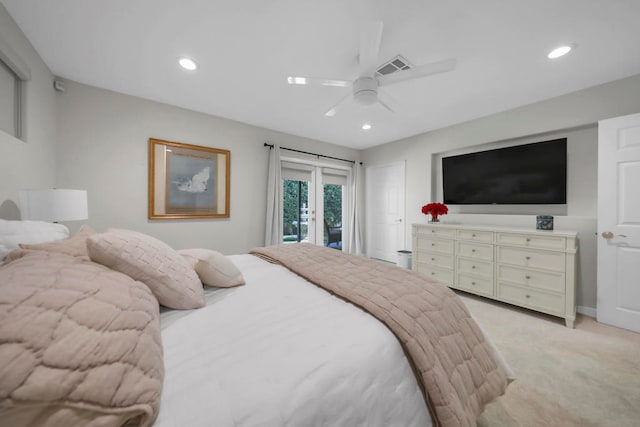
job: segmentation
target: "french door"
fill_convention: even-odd
[[[326,246],[341,250],[347,231],[343,224],[347,224],[348,188],[349,170],[315,164],[296,162],[292,160],[282,161],[283,195],[283,230],[282,243],[303,242]]]

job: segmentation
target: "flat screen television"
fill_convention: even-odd
[[[567,138],[553,140],[447,157],[442,158],[443,189],[444,203],[457,205],[474,204],[566,204],[566,192]]]

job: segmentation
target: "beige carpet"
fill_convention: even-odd
[[[594,426],[629,427],[640,427],[640,334],[604,325],[587,316],[578,316],[575,329],[565,328],[563,320],[465,294],[459,293],[469,308],[491,337],[517,376],[517,380],[510,384],[505,395],[489,405],[478,421],[478,426],[487,427],[510,426],[573,426],[590,427]]]

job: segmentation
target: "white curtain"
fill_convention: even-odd
[[[360,196],[360,188],[362,176],[362,166],[357,162],[352,166],[351,193],[351,204],[349,207],[349,240],[345,249],[344,247],[345,252],[356,255],[362,255],[362,234],[360,216],[361,197]]]
[[[267,199],[266,216],[265,239],[265,246],[275,245],[280,244],[283,233],[282,226],[282,180],[281,169],[280,150],[279,146],[275,145],[270,150],[267,185]]]

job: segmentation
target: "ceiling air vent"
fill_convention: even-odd
[[[383,64],[375,71],[378,76],[383,76],[391,74],[399,71],[411,69],[412,65],[404,58],[399,55]]]

